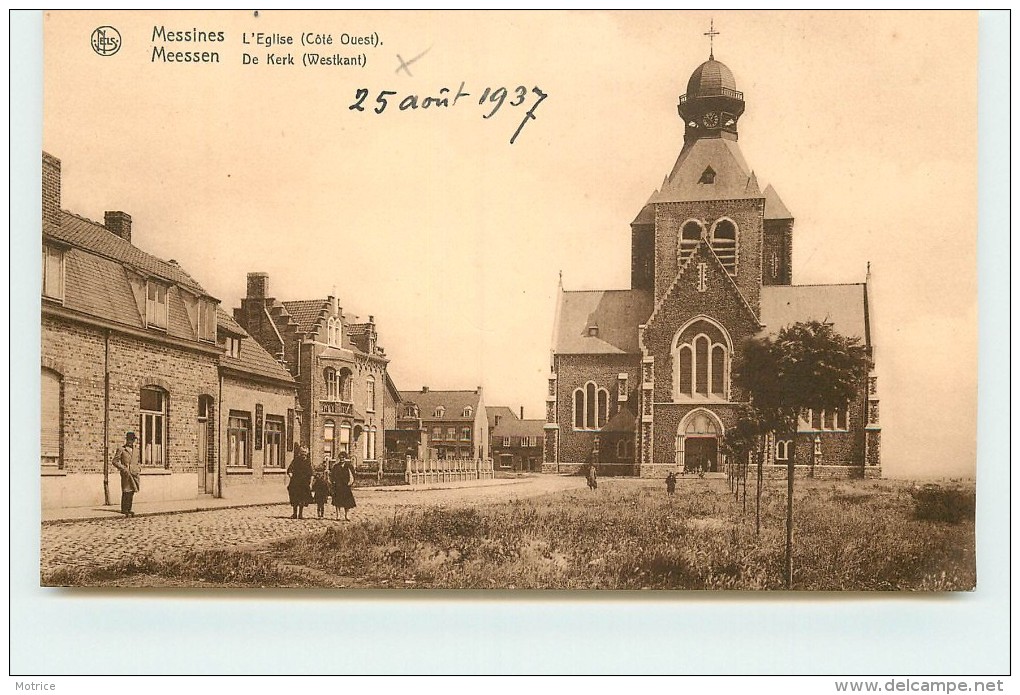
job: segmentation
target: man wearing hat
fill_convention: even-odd
[[[112,465],[120,472],[122,492],[121,503],[121,512],[127,517],[135,516],[132,510],[133,495],[140,489],[140,465],[134,448],[136,439],[135,432],[127,432],[125,436],[125,444],[117,450],[113,458]]]

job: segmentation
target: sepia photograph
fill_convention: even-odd
[[[40,242],[35,298],[39,301],[39,586],[76,595],[202,597],[221,589],[246,598],[379,595],[427,598],[442,590],[473,590],[483,600],[526,597],[747,596],[752,592],[788,602],[839,592],[851,601],[893,594],[946,599],[982,588],[978,568],[978,14],[974,12],[250,11],[43,11]]]

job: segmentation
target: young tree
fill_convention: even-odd
[[[870,365],[869,353],[858,338],[846,337],[835,332],[829,323],[810,321],[785,326],[775,337],[754,338],[745,343],[733,371],[733,383],[749,395],[762,432],[796,432],[799,413],[809,408],[828,410],[843,409],[863,388]],[[792,540],[793,532],[793,506],[795,445],[788,456],[787,469],[787,503],[785,576],[788,590],[793,584]]]

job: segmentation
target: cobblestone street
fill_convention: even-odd
[[[263,544],[307,533],[314,533],[344,522],[335,520],[333,507],[326,505],[326,519],[317,519],[314,505],[305,508],[305,520],[292,520],[290,505],[276,504],[144,516],[45,523],[41,530],[41,572],[43,576],[61,567],[100,567],[135,556],[163,553],[173,554],[193,550],[227,549]],[[358,507],[351,512],[351,523],[388,519],[398,509],[434,506],[464,506],[483,505],[533,497],[564,490],[584,488],[584,479],[579,477],[537,476],[508,485],[429,490],[356,490]]]

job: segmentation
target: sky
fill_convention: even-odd
[[[566,289],[613,289],[630,287],[630,223],[676,161],[684,134],[675,106],[691,72],[708,57],[708,22],[715,23],[714,55],[731,69],[747,104],[739,125],[741,149],[763,188],[772,183],[795,218],[793,273],[795,284],[862,282],[870,261],[875,292],[871,306],[880,383],[884,473],[891,476],[974,475],[977,401],[977,15],[969,13],[656,12],[432,13],[58,12],[44,16],[44,149],[63,161],[63,208],[100,221],[106,209],[131,213],[134,244],[156,256],[175,259],[229,310],[239,304],[248,271],[269,272],[271,294],[284,301],[337,295],[346,313],[375,319],[398,389],[484,387],[486,401],[542,418],[559,272]],[[220,64],[154,63],[153,48],[219,52]],[[179,43],[152,39],[155,28],[225,32],[223,42]],[[123,40],[115,55],[97,56],[88,39],[99,25],[116,26]],[[365,57],[365,67],[302,66],[302,53]],[[295,46],[259,46],[252,33],[294,36]],[[333,44],[315,49],[300,46],[303,31],[332,36]],[[452,98],[459,91],[468,93],[448,107],[420,108],[425,96]],[[503,104],[478,104],[484,90],[509,89]],[[381,115],[372,112],[381,89],[397,92]],[[297,65],[266,65],[269,53],[294,55]],[[368,90],[363,112],[353,108],[360,88]],[[368,45],[342,45],[344,34],[370,41]],[[419,108],[398,109],[408,95],[417,95]]]

